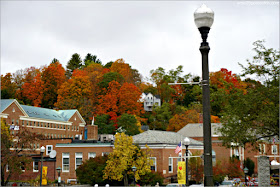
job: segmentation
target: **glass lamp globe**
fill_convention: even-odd
[[[202,6],[197,9],[194,13],[194,19],[195,23],[198,28],[205,27],[211,28],[212,25],[214,20],[214,12],[204,4]]]

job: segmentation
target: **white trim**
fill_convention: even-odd
[[[173,159],[174,158],[170,157],[168,159],[168,173],[173,173]],[[169,171],[169,167],[171,166],[171,171]],[[170,160],[171,158],[171,162],[170,164]]]
[[[52,120],[40,118],[28,117],[24,116],[20,116],[20,120],[32,121],[39,122],[51,123],[56,124],[71,125],[73,124],[73,122],[69,122],[68,120],[68,122],[55,120]]]
[[[271,145],[271,153],[276,155],[277,153],[278,155],[278,146],[276,145]],[[276,147],[276,149],[272,149],[275,147]],[[275,150],[275,151],[274,152],[274,150]]]
[[[93,158],[97,157],[96,156],[96,152],[88,152],[88,159]],[[90,156],[90,153],[93,153],[94,156]]]
[[[0,118],[8,118],[9,114],[0,113]]]
[[[35,167],[35,162],[34,160],[33,163],[33,172],[39,172],[39,161],[35,161],[37,162],[38,162],[38,170],[36,170],[34,169]]]
[[[36,126],[32,126],[28,125],[27,127],[25,124],[25,127],[33,128],[44,129],[58,130],[62,131],[66,131],[66,129],[50,128],[46,127],[42,127],[38,126],[40,127]]]
[[[53,145],[46,145],[46,155],[49,155],[50,153],[53,149]],[[51,147],[51,150],[48,154],[48,147]]]
[[[77,158],[81,158],[83,163],[83,152],[76,152],[75,155],[75,171],[77,168]],[[82,164],[82,163],[81,162],[81,164]]]
[[[62,153],[62,172],[69,172],[70,170],[70,153],[68,152],[64,152],[66,153]],[[68,170],[64,170],[63,160],[64,158],[68,158],[69,160],[68,161],[68,165],[69,169]]]
[[[153,159],[154,161],[155,173],[157,170],[157,157],[149,157],[149,159]]]
[[[69,147],[67,148],[75,147],[79,147],[77,148],[84,147],[112,147],[115,145],[86,145],[80,144],[76,145],[67,144],[63,145],[55,145],[55,147]]]

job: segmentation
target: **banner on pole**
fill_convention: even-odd
[[[178,163],[177,174],[178,184],[186,184],[186,166],[184,161],[179,161]]]
[[[47,166],[43,166],[42,175],[42,185],[47,185]]]

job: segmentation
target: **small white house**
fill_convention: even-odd
[[[142,93],[140,101],[144,103],[144,110],[147,111],[152,111],[153,106],[161,106],[161,101],[159,96],[158,95],[154,95],[150,93]]]

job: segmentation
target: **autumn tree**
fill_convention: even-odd
[[[75,70],[71,79],[70,79],[66,82],[64,82],[58,90],[58,94],[57,101],[55,104],[56,107],[60,109],[75,109],[79,110],[79,111],[87,123],[91,122],[92,116],[92,108],[91,91],[91,85],[89,79],[89,78],[86,73],[83,72],[83,70]]]
[[[117,123],[117,118],[119,109],[118,104],[118,95],[120,87],[121,87],[119,83],[115,81],[111,81],[109,84],[108,89],[104,88],[103,91],[106,94],[104,95],[100,95],[99,98],[98,103],[99,103],[96,107],[96,113],[99,115],[106,114],[110,115],[110,120],[113,120],[115,125],[116,126],[117,126],[116,121]]]
[[[131,69],[129,65],[130,64],[124,63],[126,62],[122,59],[119,59],[117,60],[111,65],[110,70],[112,72],[116,72],[123,76],[125,81],[126,82],[130,82],[132,78],[132,74]]]
[[[103,179],[115,180],[120,181],[124,180],[124,186],[128,186],[128,175],[133,174],[132,167],[134,166],[138,168],[135,173],[135,177],[136,181],[141,178],[139,177],[151,172],[150,167],[152,163],[149,159],[150,155],[150,150],[147,145],[145,150],[142,150],[137,146],[133,144],[133,138],[122,133],[116,133],[115,140],[113,152],[109,154],[109,157],[106,163],[107,164],[103,172],[104,172]]]
[[[38,143],[42,137],[42,135],[38,135],[29,131],[22,126],[18,131],[14,130],[13,134],[10,132],[9,127],[5,122],[1,120],[1,186],[6,186],[10,179],[14,175],[21,175],[22,171],[21,167],[25,167],[27,169],[28,164],[32,161],[29,155],[35,151],[33,144]],[[9,168],[9,172],[5,172],[7,167]]]
[[[70,78],[71,77],[74,70],[77,69],[78,69],[82,67],[82,61],[80,55],[76,53],[74,53],[71,58],[68,62],[66,66],[67,70],[66,69],[66,74],[67,78]]]
[[[141,92],[139,88],[138,88],[134,85],[130,83],[124,83],[121,87],[119,91],[118,97],[119,103],[119,113],[121,114],[125,113],[132,114],[139,116],[143,113],[143,104],[142,104],[139,102],[138,102],[142,93]]]
[[[17,86],[13,79],[12,75],[10,74],[12,73],[7,73],[5,76],[1,75],[1,99],[7,99],[14,98],[15,96]]]
[[[41,106],[42,102],[43,96],[44,85],[41,77],[41,73],[38,73],[34,78],[34,79],[29,82],[25,82],[22,86],[22,95],[27,99],[26,104],[30,104],[34,106]]]
[[[188,160],[189,171],[188,169],[190,175],[192,176],[192,180],[196,181],[196,183],[201,183],[203,180],[203,164],[202,166],[203,160],[199,157],[193,157]],[[193,156],[199,156],[202,154],[198,151],[197,151],[193,153]]]
[[[49,108],[53,108],[55,103],[57,102],[58,92],[58,91],[63,83],[64,83],[66,79],[65,74],[65,70],[59,62],[55,62],[50,64],[42,70],[43,91],[42,106],[42,107]]]

